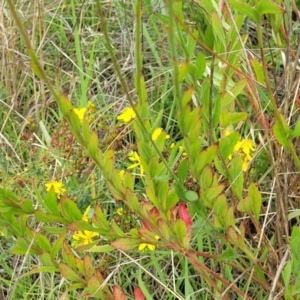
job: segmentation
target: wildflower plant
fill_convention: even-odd
[[[172,72],[172,99],[176,112],[174,116],[177,130],[176,137],[163,124],[163,109],[155,114],[150,111],[149,93],[143,73],[140,34],[139,30],[142,26],[142,14],[141,1],[137,0],[134,6],[136,19],[135,28],[135,72],[134,81],[136,100],[135,104],[123,77],[112,47],[101,5],[99,12],[102,32],[118,78],[129,104],[115,119],[121,123],[129,124],[136,149],[120,159],[118,150],[100,148],[99,134],[85,116],[86,111],[95,113],[94,106],[89,103],[87,108],[76,108],[65,95],[56,93],[38,60],[16,14],[15,18],[25,40],[32,62],[32,68],[38,78],[42,78],[53,95],[61,113],[68,122],[72,133],[79,145],[84,148],[99,170],[110,195],[130,212],[137,222],[128,228],[115,221],[115,217],[124,217],[123,207],[110,214],[104,209],[102,201],[94,201],[82,214],[75,200],[67,196],[67,190],[60,181],[46,183],[46,191],[37,193],[38,203],[35,207],[30,199],[22,199],[6,189],[0,189],[0,226],[10,226],[10,232],[17,240],[11,252],[20,255],[38,255],[43,265],[35,269],[36,274],[43,271],[59,274],[70,283],[70,289],[83,291],[84,296],[100,299],[127,299],[118,285],[109,286],[101,271],[91,258],[93,253],[106,253],[114,251],[143,254],[146,250],[154,254],[158,250],[166,253],[170,251],[188,263],[199,276],[202,288],[211,291],[214,298],[231,299],[231,295],[240,299],[253,299],[248,296],[249,287],[252,283],[261,287],[260,293],[266,295],[270,292],[270,281],[274,283],[274,289],[280,290],[284,284],[280,281],[275,282],[276,277],[262,261],[266,255],[278,265],[278,256],[260,220],[263,200],[258,185],[249,175],[250,161],[254,159],[257,148],[253,141],[242,136],[239,132],[223,133],[227,128],[233,128],[238,124],[249,130],[250,126],[247,113],[238,110],[239,99],[252,101],[250,106],[257,114],[257,124],[264,129],[266,117],[256,110],[260,88],[253,88],[262,74],[253,63],[256,78],[251,78],[238,63],[248,58],[244,56],[245,37],[241,37],[237,26],[241,27],[243,14],[259,23],[270,15],[282,15],[281,7],[269,0],[248,10],[236,1],[229,4],[234,7],[235,17],[221,11],[215,12],[216,4],[208,1],[195,5],[207,12],[205,31],[201,33],[185,21],[183,1],[166,1],[166,15],[157,21],[162,22],[168,34]],[[298,165],[291,139],[298,136],[299,125],[292,132],[281,118],[276,105],[273,101],[276,118],[273,130],[278,142],[288,150]],[[287,285],[287,278],[297,270],[291,270],[291,262],[283,273]],[[30,218],[41,223],[41,232],[32,228]],[[234,42],[234,55],[223,56],[217,53],[228,53],[227,48]],[[137,286],[134,291],[135,299],[145,299]],[[215,247],[207,246],[210,233]],[[293,243],[293,262],[297,260],[297,254]],[[292,243],[297,239],[297,230],[293,230]],[[294,287],[290,285],[286,295],[292,295]],[[219,269],[226,269],[225,276],[219,274]],[[253,232],[249,228],[246,219],[253,225]],[[13,12],[15,7],[8,1]],[[252,279],[246,285],[248,276]]]

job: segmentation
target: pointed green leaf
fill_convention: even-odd
[[[200,181],[199,183],[201,188],[205,190],[206,190],[211,186],[213,179],[213,175],[211,167],[209,165],[207,166],[206,166],[202,172],[200,177]]]
[[[213,144],[204,150],[202,150],[198,157],[195,167],[197,174],[200,174],[203,170],[205,166],[209,164],[213,161],[215,156],[217,153],[219,145],[218,143],[215,143]]]
[[[36,210],[35,212],[35,216],[37,220],[37,221],[47,223],[51,223],[55,222],[58,223],[67,224],[68,222],[65,218],[59,217],[48,213],[44,213],[44,212],[40,210]]]
[[[70,199],[66,198],[65,198],[61,200],[61,206],[62,210],[61,213],[64,218],[69,222],[77,221],[82,219],[82,215],[80,211],[75,202]]]
[[[90,135],[89,138],[87,148],[89,155],[93,158],[95,158],[97,156],[98,146],[98,137],[96,133],[96,132],[93,131]]]
[[[50,243],[47,238],[43,235],[39,233],[36,233],[35,236],[35,243],[38,247],[46,252],[51,252],[52,248],[52,245],[51,247]]]
[[[241,14],[247,16],[251,19],[256,22],[258,22],[260,19],[259,13],[257,12],[255,8],[254,8],[242,1],[232,0],[228,0],[229,4]]]
[[[243,162],[240,156],[237,156],[232,159],[228,172],[229,172],[230,185],[235,195],[239,200],[243,200],[242,194],[243,190],[244,178],[243,170],[242,168]]]
[[[219,142],[219,154],[224,158],[222,159],[226,159],[233,153],[235,145],[237,144],[240,138],[240,136],[238,132],[234,132],[225,137],[220,139]]]
[[[230,105],[233,100],[240,94],[241,94],[245,87],[247,83],[247,79],[243,79],[243,80],[238,81],[230,90],[226,92],[224,96],[221,100],[222,107],[226,107]]]
[[[258,189],[257,185],[253,183],[251,183],[248,189],[248,197],[251,199],[252,203],[252,211],[257,221],[259,221],[259,217],[261,210],[262,201],[262,197],[260,192]]]
[[[194,88],[193,86],[189,86],[189,88],[185,90],[183,95],[182,97],[181,104],[183,107],[187,105],[191,100],[191,98],[194,92]]]
[[[292,132],[290,136],[291,138],[292,139],[296,137],[300,136],[300,118],[298,118],[297,122],[293,131]]]
[[[186,248],[188,247],[188,244],[185,243],[185,238],[187,234],[186,227],[186,226],[183,220],[179,219],[177,219],[174,225],[174,232],[175,232],[178,239],[181,244]]]
[[[179,165],[178,170],[178,178],[181,183],[183,183],[186,179],[189,169],[189,161],[185,159],[184,160],[183,159]]]
[[[267,14],[282,14],[285,12],[283,8],[278,5],[275,1],[267,0],[260,0],[259,2],[258,0],[256,7],[257,11],[260,15]]]
[[[22,210],[28,214],[32,214],[34,213],[34,209],[33,205],[32,200],[26,199],[22,202],[21,206]]]
[[[196,70],[194,74],[195,79],[198,80],[202,77],[204,72],[206,68],[206,63],[204,54],[202,51],[197,54],[195,62],[196,68]]]
[[[123,251],[127,251],[133,249],[137,249],[142,242],[141,241],[141,240],[134,238],[121,238],[116,240],[111,243],[111,246],[115,248]]]
[[[264,75],[262,67],[261,62],[260,62],[256,59],[251,57],[250,62],[255,73],[256,79],[258,82],[263,84],[265,81]]]
[[[65,279],[76,282],[80,282],[80,283],[84,284],[86,283],[84,279],[83,279],[75,272],[65,264],[61,263],[59,263],[59,269],[61,274]]]
[[[289,149],[289,143],[288,136],[290,136],[291,132],[288,125],[286,121],[282,115],[280,115],[280,119],[279,121],[276,117],[275,123],[273,127],[273,131],[276,138],[279,143],[287,149]]]
[[[170,189],[166,198],[163,205],[164,211],[167,212],[178,203],[179,199],[174,189]]]
[[[58,208],[57,199],[55,192],[53,188],[53,186],[47,193],[44,198],[44,204],[46,209],[52,214],[56,216],[60,216],[60,213]]]

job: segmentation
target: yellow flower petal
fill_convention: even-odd
[[[138,248],[139,252],[140,251],[144,250],[147,246],[147,243],[141,243]]]
[[[122,208],[118,208],[117,211],[116,211],[119,216],[123,216],[124,212],[124,209]]]
[[[136,115],[133,109],[134,108],[128,107],[126,108],[122,111],[122,113],[116,118],[119,120],[124,122],[125,123],[129,123],[131,120],[135,119]]]
[[[65,191],[66,193],[66,191],[63,186],[63,183],[58,181],[53,180],[45,184],[46,188],[47,191],[51,191],[50,190],[53,186],[54,191],[57,195],[59,198]]]
[[[161,134],[163,130],[161,129],[163,128],[158,127],[160,128],[156,128],[153,133],[152,135],[152,139],[153,141],[157,140],[157,139]]]
[[[155,245],[151,244],[147,244],[148,248],[150,251],[154,251],[155,249]]]
[[[86,108],[79,108],[81,109],[74,108],[74,112],[78,117],[81,122],[84,118],[85,112],[86,112]]]

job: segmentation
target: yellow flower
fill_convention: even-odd
[[[65,191],[66,193],[66,191],[63,186],[63,183],[58,181],[52,180],[52,181],[45,184],[46,188],[47,191],[51,191],[49,190],[53,187],[55,194],[56,192],[58,199]]]
[[[248,168],[249,161],[252,159],[252,155],[255,150],[255,146],[254,142],[250,139],[246,138],[247,139],[242,139],[236,143],[236,144],[234,147],[234,153],[235,153],[241,157],[243,161],[242,168],[244,172],[246,172]],[[225,136],[228,136],[230,133],[230,131],[226,130],[225,132]],[[232,155],[230,154],[228,157],[229,161],[230,160],[232,159]]]
[[[179,150],[182,154],[183,157],[187,157],[187,152],[186,154],[184,146],[179,146]]]
[[[77,116],[81,122],[83,122],[81,121],[85,118],[84,117],[86,111],[86,108],[79,108],[81,109],[74,108],[74,112]]]
[[[142,251],[147,248],[151,251],[154,251],[156,247],[156,246],[150,243],[141,243],[138,248],[139,251]],[[157,235],[156,235],[153,237],[157,240],[158,240],[161,238]]]
[[[77,246],[86,245],[93,242],[93,238],[99,235],[98,234],[98,233],[91,231],[83,230],[85,231],[80,231],[76,232],[73,236],[73,238],[76,242],[76,244]]]
[[[163,130],[161,129],[163,128],[158,127],[160,128],[156,128],[153,133],[152,136],[152,140],[155,141],[161,134]]]
[[[136,162],[126,168],[128,169],[132,169],[138,167],[140,167],[140,171],[141,177],[144,173],[144,170],[141,164],[141,161],[139,156],[136,151],[132,152],[128,157],[128,159],[132,162]]]
[[[90,101],[88,101],[88,106],[87,104],[88,112],[91,114],[95,113],[95,104]]]
[[[173,142],[172,144],[171,142],[170,149],[173,149],[174,148],[176,144]]]
[[[117,211],[116,211],[119,216],[123,216],[124,212],[124,209],[122,208],[118,208]]]
[[[152,139],[153,141],[157,140],[157,139],[161,134],[163,131],[164,130],[160,127],[159,127],[155,129],[152,135]],[[167,135],[166,134],[165,139],[169,139],[170,137],[171,136]]]
[[[126,107],[128,108],[125,108],[122,112],[117,118],[117,120],[119,120],[125,123],[129,123],[131,120],[135,119],[136,115],[135,111],[130,107]]]
[[[154,251],[155,249],[155,245],[147,243],[141,243],[138,248],[139,251],[143,251],[146,247],[147,248],[151,251]]]

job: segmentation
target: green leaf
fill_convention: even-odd
[[[260,62],[256,59],[255,58],[251,58],[250,61],[251,64],[256,76],[256,79],[258,82],[263,84],[265,81],[264,75],[262,67],[261,62]]]
[[[15,244],[10,252],[10,253],[18,255],[24,255],[28,253],[29,254],[38,254],[38,252],[31,247],[30,246],[31,243],[24,238],[18,238],[17,242]]]
[[[50,254],[51,253],[45,252],[39,256],[39,260],[40,259],[42,265],[49,266],[54,266],[53,262],[51,258]]]
[[[197,55],[195,60],[196,70],[194,74],[195,79],[198,80],[202,77],[206,68],[206,63],[204,54],[201,50]]]
[[[281,8],[278,4],[273,1],[269,0],[260,0],[259,2],[258,0],[256,7],[257,11],[261,16],[265,14],[282,14],[285,12],[283,8]]]
[[[202,172],[200,177],[200,181],[199,183],[201,188],[205,190],[206,190],[211,186],[213,179],[213,175],[212,170],[210,166],[206,166]]]
[[[53,188],[51,188],[47,193],[44,198],[44,203],[43,203],[46,209],[52,214],[56,216],[60,216],[60,213],[58,208],[57,199],[55,192]]]
[[[257,185],[253,183],[251,183],[248,189],[248,197],[251,199],[252,203],[252,211],[257,221],[259,220],[259,217],[261,209],[262,201],[262,197],[260,192],[258,189]]]
[[[238,258],[237,251],[236,251],[231,247],[229,246],[218,256],[217,261],[228,261],[233,260],[237,258]]]
[[[300,136],[300,118],[298,118],[297,122],[294,129],[291,134],[290,137],[292,139],[296,137]]]
[[[222,159],[226,159],[233,153],[235,145],[237,144],[240,138],[240,136],[238,132],[235,132],[219,140],[219,154],[224,158]]]
[[[71,103],[68,98],[67,98],[65,94],[61,94],[60,97],[60,99],[58,103],[59,105],[59,107],[61,111],[64,116],[67,116],[72,109],[73,108]]]
[[[96,132],[92,131],[90,135],[88,141],[87,149],[90,156],[95,159],[97,157],[98,147],[98,137],[96,133]]]
[[[111,244],[111,246],[119,250],[126,251],[136,248],[136,250],[141,243],[142,243],[141,240],[139,240],[135,238],[123,238],[115,240]]]
[[[97,225],[97,227],[104,228],[105,230],[109,230],[110,228],[110,226],[106,218],[106,217],[103,212],[99,203],[97,203],[95,207],[94,214],[92,217],[92,220],[95,225]]]
[[[221,101],[222,107],[226,107],[230,105],[233,100],[240,94],[241,94],[245,87],[247,83],[247,79],[244,79],[239,81],[228,91],[227,91]]]
[[[67,225],[68,230],[69,230],[73,232],[78,231],[83,231],[85,230],[90,231],[94,231],[95,228],[89,224],[89,223],[84,220],[78,220],[80,221],[75,221]]]
[[[286,121],[282,115],[279,116],[280,120],[276,118],[275,123],[273,127],[273,131],[276,138],[279,143],[287,149],[289,149],[289,143],[288,136],[290,136],[291,132],[288,125]]]
[[[219,143],[215,143],[213,144],[204,150],[202,150],[198,157],[197,161],[195,166],[197,174],[201,174],[202,170],[203,172],[204,167],[211,163],[214,159],[214,158],[217,153],[219,147]]]
[[[193,86],[189,86],[189,88],[185,90],[183,95],[182,97],[181,104],[182,106],[186,106],[191,100],[191,98],[194,92],[194,88]]]
[[[35,213],[35,217],[39,222],[50,223],[56,222],[57,223],[67,224],[68,223],[67,220],[61,217],[47,213],[44,212],[40,210],[36,210]]]
[[[50,253],[51,257],[51,258],[54,262],[57,258],[57,256],[62,247],[62,246],[66,233],[61,233],[58,237],[56,241],[55,241],[53,245]]]
[[[185,61],[181,63],[178,68],[178,82],[181,83],[182,83],[185,78],[187,74],[188,68],[188,61]]]
[[[242,2],[234,0],[228,0],[229,4],[241,14],[247,16],[253,20],[253,21],[258,22],[260,19],[259,13],[257,12],[255,8],[253,8],[249,5],[244,2]]]
[[[189,161],[186,159],[184,159],[184,161],[183,159],[179,165],[178,170],[178,178],[181,184],[182,183],[186,180],[186,178],[188,173],[189,167]]]
[[[114,220],[111,222],[111,230],[116,233],[119,237],[124,237],[125,235],[125,234],[122,230],[116,223]]]
[[[231,164],[228,171],[229,171],[229,175],[230,183],[231,187],[234,192],[234,193],[239,200],[242,200],[243,197],[242,196],[243,189],[244,177],[242,166],[243,162],[241,158],[242,157],[237,156],[232,159]]]
[[[222,220],[224,220],[226,219],[226,215],[228,210],[228,206],[226,197],[224,193],[221,193],[217,198],[213,206],[213,210],[216,216],[221,217]]]
[[[300,259],[300,231],[299,227],[294,226],[292,232],[290,240],[290,245],[291,251],[297,261],[299,261]]]
[[[107,245],[95,246],[94,246],[86,251],[86,252],[90,252],[103,253],[110,252],[116,249],[110,245],[106,244]]]
[[[215,37],[218,37],[219,40],[222,44],[224,48],[226,47],[226,43],[224,31],[222,25],[222,23],[218,16],[218,15],[214,10],[211,15],[211,19],[213,31]]]
[[[181,244],[186,248],[188,247],[188,244],[184,243],[186,235],[187,235],[186,228],[186,226],[183,220],[179,219],[177,219],[174,225],[174,232],[175,232],[178,239]]]
[[[86,283],[84,279],[83,279],[79,276],[78,276],[76,272],[75,272],[65,264],[61,263],[59,263],[59,269],[62,276],[66,279],[72,281],[79,282],[83,284],[85,284]]]
[[[46,252],[51,252],[52,248],[52,247],[49,242],[47,238],[43,235],[39,233],[36,233],[35,236],[35,243],[38,247]]]
[[[241,212],[250,213],[252,210],[253,203],[251,198],[247,197],[246,198],[239,202],[237,206],[237,209]]]
[[[25,199],[21,205],[22,210],[27,213],[29,214],[33,214],[34,212],[34,208],[31,200],[27,199]]]
[[[290,281],[292,273],[292,261],[288,261],[288,262],[284,268],[282,272],[282,276],[284,283],[285,286],[289,286],[290,285]]]
[[[213,186],[204,191],[201,191],[201,197],[203,200],[206,206],[210,208],[213,208],[214,202],[216,199],[218,195],[222,193],[225,187],[223,184],[219,184],[221,185]]]
[[[198,200],[199,198],[198,194],[194,191],[190,190],[188,191],[186,191],[185,194],[185,199],[188,201],[192,202]]]
[[[233,124],[246,120],[246,119],[248,115],[246,112],[242,112],[238,113],[229,113],[229,124]],[[227,127],[226,125],[225,127]]]
[[[80,211],[75,202],[70,199],[66,198],[65,198],[61,200],[61,206],[62,210],[61,213],[64,218],[69,222],[77,221],[82,219],[82,215]]]

